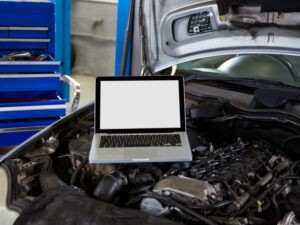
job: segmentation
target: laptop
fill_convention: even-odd
[[[135,77],[96,77],[96,84],[95,107],[95,131],[89,156],[90,163],[133,163],[158,162],[191,161],[192,157],[191,151],[186,131],[184,97],[184,86],[183,77],[179,76],[163,76]]]

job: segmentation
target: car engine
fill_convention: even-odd
[[[89,199],[97,200],[101,204],[108,204],[125,209],[134,209],[155,217],[167,218],[171,221],[183,224],[230,225],[276,225],[295,225],[300,224],[300,163],[297,151],[299,136],[283,137],[286,141],[280,146],[270,142],[261,134],[261,139],[244,136],[240,137],[234,135],[230,138],[224,134],[224,138],[220,139],[221,135],[215,134],[211,135],[200,133],[197,129],[189,127],[188,132],[194,159],[190,162],[125,164],[89,164],[88,156],[93,136],[93,115],[91,114],[85,118],[77,118],[76,123],[71,123],[58,133],[53,133],[41,140],[32,151],[27,152],[20,157],[11,160],[11,164],[6,164],[12,169],[16,182],[19,186],[15,187],[17,203],[29,206],[31,202],[49,189],[62,186],[67,186],[82,190],[87,194]],[[248,134],[257,133],[255,125],[253,131],[247,130]],[[231,130],[225,127],[219,127],[218,131]],[[290,152],[286,151],[286,146],[290,149],[297,149]],[[274,139],[276,141],[281,136],[277,135]],[[246,133],[239,131],[240,135]],[[268,134],[273,130],[269,129]],[[279,129],[274,130],[279,133]]]
[[[235,143],[222,147],[215,148],[212,144],[206,145],[199,145],[193,148],[193,162],[150,164],[92,165],[87,164],[87,154],[78,153],[78,151],[71,150],[73,166],[77,168],[76,159],[85,164],[80,177],[74,184],[78,182],[94,198],[123,207],[137,208],[147,213],[157,216],[162,216],[189,224],[200,222],[204,224],[230,224],[234,225],[259,224],[276,224],[278,220],[284,216],[282,212],[290,212],[295,213],[299,216],[300,209],[299,176],[300,161],[292,162],[279,150],[262,140],[254,141],[245,141],[238,137]],[[70,141],[69,149],[74,149],[74,140],[77,146],[81,138],[81,147],[90,141],[86,136]],[[91,183],[86,180],[89,175],[91,181],[98,177],[99,181],[91,188]],[[283,224],[293,224],[284,222]],[[91,168],[91,166],[99,169]]]

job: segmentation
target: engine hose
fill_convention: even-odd
[[[231,200],[224,200],[224,201],[213,204],[211,204],[207,206],[199,206],[191,207],[189,208],[200,210],[205,210],[216,209],[223,208],[229,205],[234,201]]]
[[[182,212],[182,210],[176,207],[172,206],[171,208],[170,206],[170,211],[173,212],[174,212],[184,221],[188,223],[193,223],[197,222],[195,218],[196,217],[193,217],[189,215],[185,214],[187,213]]]
[[[70,185],[74,185],[77,180],[78,175],[81,169],[87,164],[88,160],[88,158],[85,158],[81,163],[76,169],[72,175],[70,183]]]
[[[283,192],[286,188],[286,187],[284,184],[283,187],[278,191],[271,197],[271,204],[272,202],[274,209],[275,207],[275,212],[278,217],[278,219],[281,215],[281,211],[278,205],[276,200],[277,196]]]
[[[300,161],[295,161],[290,167],[288,170],[288,174],[293,175],[294,175],[294,172],[295,168],[299,167],[300,169]]]
[[[292,136],[290,137],[289,137],[284,140],[283,141],[280,146],[280,149],[284,149],[285,146],[287,142],[288,142],[295,139],[300,139],[300,136]]]
[[[276,200],[277,195],[273,195],[275,196],[272,196],[271,201],[275,210],[275,214],[279,217],[281,211],[280,210],[278,204]]]
[[[200,221],[208,225],[218,225],[210,219],[207,218],[203,216],[192,210],[185,207],[180,204],[176,203],[173,203],[174,206],[179,208],[183,211],[184,211],[189,214],[193,216],[199,220]]]
[[[225,217],[213,216],[209,216],[210,219],[219,224],[226,224],[227,220]]]

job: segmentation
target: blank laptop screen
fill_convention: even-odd
[[[127,80],[125,81],[100,81],[100,117],[99,124],[100,130],[136,129],[176,128],[180,128],[180,108],[179,85],[179,80]]]

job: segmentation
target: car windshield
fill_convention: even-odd
[[[300,56],[278,55],[271,55],[241,54],[238,55],[224,55],[198,59],[182,63],[176,66],[176,74],[188,73],[230,78],[249,78],[279,82],[294,86],[300,87]]]

